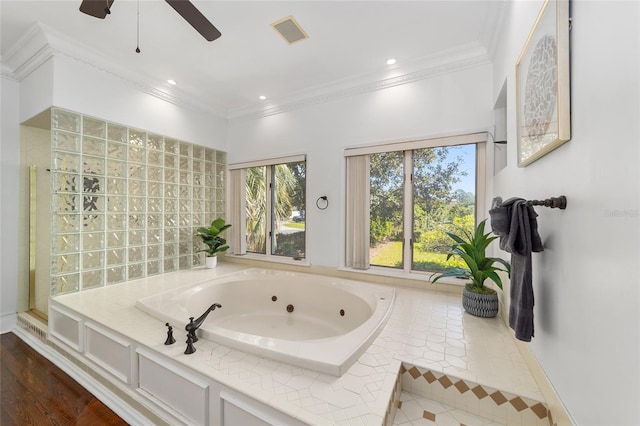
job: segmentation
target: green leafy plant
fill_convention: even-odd
[[[214,256],[218,253],[224,252],[230,248],[226,244],[226,240],[220,236],[222,232],[231,227],[230,223],[226,225],[224,219],[218,218],[211,222],[210,227],[198,227],[196,235],[201,238],[204,244],[209,247],[196,252],[205,252],[208,258]]]
[[[502,280],[496,271],[502,271],[510,274],[510,263],[500,258],[486,257],[486,250],[490,243],[499,237],[492,236],[491,232],[485,233],[484,231],[486,220],[482,220],[476,228],[474,233],[464,230],[462,236],[447,232],[447,234],[454,242],[451,247],[451,251],[447,256],[447,260],[454,256],[459,256],[466,263],[467,268],[458,267],[452,268],[445,272],[432,274],[430,278],[433,284],[440,279],[447,277],[462,277],[470,280],[472,283],[466,284],[466,288],[477,293],[491,293],[495,290],[483,286],[486,279],[490,279],[502,290]],[[497,263],[503,266],[493,266]]]

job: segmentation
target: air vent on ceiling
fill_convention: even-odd
[[[292,16],[284,18],[270,25],[290,44],[306,39],[309,37],[306,33]]]

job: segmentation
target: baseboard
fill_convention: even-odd
[[[12,313],[10,314],[3,314],[0,318],[0,334],[2,334],[13,331],[16,327],[17,317],[17,313]]]
[[[567,426],[572,426],[576,424],[572,419],[541,366],[539,364],[528,344],[515,339],[517,347],[544,397],[550,412],[550,425]]]
[[[15,327],[12,332],[39,353],[62,370],[97,398],[125,421],[129,424],[142,425],[155,425],[150,420],[122,400],[106,387],[63,356],[23,329],[19,327]]]
[[[556,392],[543,369],[539,364],[535,356],[527,343],[517,340],[512,331],[512,336],[520,353],[536,382],[546,402],[550,412],[550,426],[568,426],[577,424],[572,419]],[[509,306],[505,299],[508,286],[505,286],[505,292],[499,292],[500,310],[500,316],[508,328],[509,325],[508,319],[509,313]]]

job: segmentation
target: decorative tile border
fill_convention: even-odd
[[[552,425],[548,408],[545,403],[520,396],[466,380],[462,380],[458,378],[402,362],[400,369],[403,390],[468,412],[498,422],[511,425],[534,425],[545,426]]]

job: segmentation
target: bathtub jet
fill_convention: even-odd
[[[213,303],[220,303],[224,308],[202,323],[198,331],[199,337],[266,358],[336,376],[343,375],[365,351],[379,333],[390,315],[395,295],[393,288],[362,282],[315,275],[257,269],[250,269],[207,281],[140,299],[135,303],[138,308],[164,322],[183,323],[188,318],[205,310]]]

